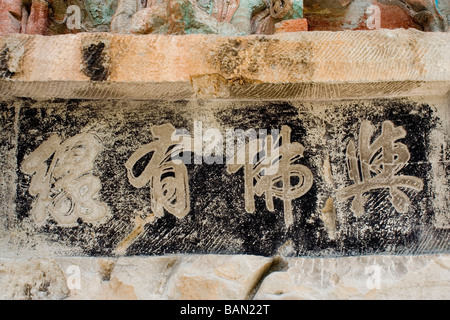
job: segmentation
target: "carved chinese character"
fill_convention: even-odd
[[[128,160],[125,165],[127,169],[129,182],[136,188],[141,188],[148,184],[150,187],[150,196],[151,208],[155,217],[162,217],[164,214],[164,209],[178,218],[182,218],[188,214],[190,210],[190,202],[188,176],[187,169],[184,163],[180,160],[174,160],[179,154],[190,150],[191,143],[189,139],[183,139],[182,142],[174,141],[176,130],[171,124],[167,124],[153,127],[151,131],[156,140],[139,148]],[[141,173],[137,175],[135,171],[137,163],[145,157],[151,155],[151,158]]]
[[[102,146],[98,138],[92,134],[86,133],[77,135],[62,142],[59,136],[53,135],[22,161],[21,172],[32,176],[29,192],[31,196],[36,196],[32,208],[32,215],[37,223],[43,223],[49,213],[60,224],[64,226],[71,225],[80,217],[84,220],[90,222],[99,220],[107,214],[107,206],[94,198],[101,189],[101,181],[92,174],[94,160],[101,150]]]
[[[191,137],[180,133],[170,124],[164,124],[164,125],[153,127],[151,131],[156,140],[148,144],[144,145],[134,152],[128,160],[125,165],[130,183],[137,188],[142,188],[148,184],[150,187],[150,200],[152,212],[146,213],[144,218],[137,216],[134,220],[134,227],[130,233],[119,243],[115,250],[116,255],[124,255],[128,247],[144,232],[144,228],[146,224],[155,222],[156,220],[164,215],[164,209],[171,214],[180,219],[187,215],[190,210],[190,200],[188,175],[185,163],[191,163],[186,158],[186,154],[190,153],[193,145],[193,141]],[[136,173],[138,163],[147,157],[151,157],[141,173]]]
[[[390,121],[384,121],[382,125],[382,130],[380,135],[377,139],[373,139],[375,128],[369,121],[364,121],[361,125],[359,138],[358,149],[352,139],[348,145],[346,154],[348,172],[350,179],[355,183],[343,189],[338,192],[338,199],[342,201],[353,197],[351,210],[357,216],[361,216],[364,212],[364,206],[367,200],[365,193],[377,189],[385,188],[389,189],[390,195],[389,199],[397,211],[401,213],[407,212],[410,202],[410,198],[399,188],[421,191],[423,188],[423,181],[419,178],[411,176],[397,175],[407,164],[410,158],[410,154],[407,146],[397,141],[406,137],[406,131],[401,127],[397,127]]]
[[[248,213],[255,213],[255,195],[260,196],[265,196],[266,204],[269,211],[274,211],[274,197],[283,200],[284,204],[284,215],[285,223],[287,227],[291,226],[294,222],[292,205],[292,200],[299,198],[308,192],[312,186],[313,182],[313,176],[311,171],[303,165],[298,164],[298,160],[303,157],[304,147],[299,143],[291,143],[291,129],[287,126],[283,126],[280,134],[276,138],[273,134],[267,136],[266,139],[254,139],[248,142],[238,153],[234,158],[228,161],[227,168],[229,173],[236,173],[240,168],[244,167],[245,191],[245,208]],[[236,159],[242,151],[246,153],[246,163],[242,164],[236,163]]]

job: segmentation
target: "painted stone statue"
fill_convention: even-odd
[[[422,27],[424,31],[445,31],[447,26],[444,18],[440,11],[436,0],[379,0],[379,2],[384,4],[395,5],[403,9],[414,21]]]
[[[386,5],[388,9],[384,10],[390,10],[394,7],[398,7],[409,16],[414,23],[424,31],[445,31],[447,27],[446,16],[446,9],[449,10],[448,0],[365,0],[304,0],[304,6],[310,14],[324,15],[333,20],[335,16],[344,16],[346,10],[352,10],[348,7],[354,6],[354,11],[359,11],[362,17],[366,8],[372,5]],[[384,19],[393,19],[391,17]],[[383,19],[383,11],[382,16]]]
[[[117,0],[0,0],[0,35],[15,33],[50,35],[81,32],[88,32],[109,31],[109,26],[113,15],[117,6]]]
[[[275,23],[284,20],[302,18],[303,12],[303,0],[298,0],[119,0],[118,7],[111,24],[111,31],[115,33],[156,34],[192,34],[199,33],[229,35],[267,34],[273,34]]]
[[[109,25],[112,17],[117,7],[117,0],[84,0],[84,7],[87,15],[93,26]]]
[[[66,7],[63,0],[0,0],[0,35],[15,33],[37,34],[44,35],[46,34],[49,21],[49,12],[52,11],[55,19],[64,19],[66,12]]]
[[[421,26],[424,31],[444,31],[447,29],[445,18],[439,7],[440,3],[444,3],[446,0],[436,1],[438,0],[383,0],[371,1],[367,0],[367,5],[376,4],[374,5],[380,4],[398,7],[404,11],[417,25]],[[326,12],[324,11],[338,12],[346,9],[354,0],[305,0],[304,3],[305,7],[316,12]]]

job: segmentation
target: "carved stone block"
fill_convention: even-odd
[[[10,204],[8,229],[17,250],[25,252],[43,246],[53,253],[62,251],[69,255],[111,256],[122,255],[154,255],[192,253],[276,255],[280,250],[291,256],[339,256],[387,253],[398,254],[444,253],[449,251],[448,225],[443,224],[442,208],[448,207],[448,146],[441,104],[437,113],[431,104],[402,100],[383,100],[330,103],[272,102],[233,102],[83,101],[67,100],[40,102],[17,100],[12,110],[9,103],[2,103],[2,113],[17,120],[12,135],[17,141],[17,160],[8,158],[9,176],[17,175],[16,196]],[[435,162],[443,163],[443,168],[436,166]],[[444,179],[435,180],[436,173]]]

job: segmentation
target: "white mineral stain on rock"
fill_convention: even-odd
[[[321,259],[293,258],[289,259],[289,269],[284,272],[272,273],[265,279],[254,299],[390,299],[448,299],[450,295],[450,257],[446,255],[433,256],[398,257],[392,256],[358,257],[331,259]]]
[[[27,300],[57,300],[66,298],[69,294],[69,290],[66,284],[66,280],[62,271],[56,262],[51,260],[35,259],[25,260],[4,260],[0,261],[0,299]]]

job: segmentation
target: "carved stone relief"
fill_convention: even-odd
[[[146,255],[178,253],[250,254],[272,255],[289,242],[291,255],[306,256],[369,254],[387,252],[391,254],[449,252],[448,229],[440,210],[448,206],[444,183],[449,179],[435,180],[436,175],[443,174],[429,158],[431,151],[441,148],[445,125],[429,105],[405,101],[379,101],[369,102],[342,102],[319,106],[300,103],[262,102],[179,102],[101,101],[15,102],[17,133],[17,191],[7,227],[20,247],[33,246],[47,238],[46,245],[69,248],[88,255]],[[8,105],[3,103],[4,115],[10,114]],[[5,159],[5,168],[15,166]]]
[[[151,34],[155,33],[164,34],[179,34],[200,33],[228,35],[273,34],[275,23],[284,19],[302,18],[302,0],[178,0],[163,1],[157,0],[148,1],[132,0],[120,0],[117,11],[112,20],[111,31],[117,33]]]

